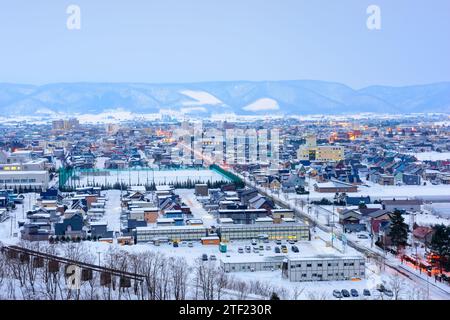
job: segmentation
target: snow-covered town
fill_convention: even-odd
[[[417,317],[419,311],[426,311],[425,320],[446,312],[450,298],[450,25],[450,0],[342,0],[221,0],[141,0],[123,1],[93,0],[0,1],[0,316],[35,318],[44,312],[46,317],[117,318],[120,312],[134,316],[189,320],[213,319],[302,317],[306,316],[357,317],[373,313],[382,318],[401,312],[399,318]]]
[[[276,296],[282,299],[417,300],[450,298],[448,235],[450,224],[450,150],[448,125],[435,125],[436,120],[419,117],[402,124],[369,125],[370,121],[352,120],[320,123],[314,120],[295,120],[285,129],[277,130],[278,119],[240,122],[163,119],[148,122],[132,121],[110,124],[84,124],[74,118],[46,123],[1,124],[0,184],[3,188],[0,195],[0,237],[2,248],[1,299],[251,299],[264,300]],[[80,271],[79,291],[75,296],[69,286],[49,286],[48,277],[59,283],[68,283],[68,266],[77,266]],[[268,130],[255,130],[263,123]],[[183,135],[177,135],[178,128],[183,128]],[[156,283],[161,287],[149,291]]]

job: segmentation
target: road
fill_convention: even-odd
[[[347,239],[347,245],[353,248],[368,257],[377,259],[380,261],[386,266],[394,270],[398,273],[406,277],[410,280],[414,282],[427,292],[430,297],[431,294],[438,299],[449,300],[450,298],[450,293],[447,291],[420,277],[407,269],[403,268],[375,250],[357,243],[351,240]],[[323,231],[330,234],[332,231],[339,239],[342,235],[342,231],[337,228],[333,228],[325,225],[313,216],[308,214],[288,201],[281,199],[279,195],[274,194],[257,185],[252,181],[250,181],[240,174],[234,171],[229,170],[234,174],[241,178],[247,186],[257,189],[257,191],[273,200],[274,202],[282,207],[292,209],[296,216],[304,221],[307,221],[310,225],[314,225]],[[312,206],[313,210],[310,212],[314,212],[315,206]]]

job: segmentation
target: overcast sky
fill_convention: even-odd
[[[263,0],[129,0],[125,1],[87,0],[0,0],[0,82],[42,84],[56,82],[185,82],[239,80],[274,80],[311,79],[341,82],[356,88],[377,84],[398,86],[445,81],[450,81],[450,0],[444,0]],[[366,25],[367,16],[366,9],[371,3],[381,7],[381,30],[369,30]],[[76,3],[81,9],[81,30],[67,30],[67,6]]]

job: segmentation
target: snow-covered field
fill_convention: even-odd
[[[94,174],[87,172],[78,173],[73,177],[68,180],[66,184],[72,186],[104,185],[106,184],[123,183],[129,185],[141,185],[154,183],[157,185],[161,185],[175,183],[180,183],[190,181],[195,182],[199,181],[202,183],[210,182],[227,181],[228,179],[216,172],[211,170],[202,169],[198,170],[194,169],[185,169],[181,170],[129,170],[131,171],[125,170],[117,171],[113,170],[107,171],[106,170],[99,173]]]
[[[375,200],[394,199],[392,198],[400,199],[413,198],[417,196],[440,196],[444,195],[446,196],[450,194],[450,185],[433,185],[429,183],[426,185],[419,185],[385,186],[373,183],[369,181],[363,181],[363,185],[358,186],[358,192],[349,193],[348,195],[353,197],[362,196],[370,196],[373,202]],[[315,181],[311,179],[311,188],[309,196],[311,200],[318,200],[325,198],[331,199],[336,195],[333,193],[320,193],[315,191],[313,187]],[[290,195],[291,198],[301,198],[306,199],[308,195]]]
[[[415,156],[418,160],[423,161],[431,161],[446,160],[450,160],[450,152],[438,152],[433,151],[433,152],[413,153],[411,153],[409,154]]]

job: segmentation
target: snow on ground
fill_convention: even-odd
[[[423,161],[431,161],[446,160],[450,160],[450,152],[438,152],[433,151],[433,152],[413,153],[411,153],[409,154],[415,156],[418,160]]]
[[[195,101],[183,101],[182,104],[187,106],[206,105],[218,105],[223,104],[223,102],[213,95],[205,91],[204,91],[183,90],[185,91],[180,91],[180,93],[194,100]]]
[[[449,227],[450,223],[450,218],[440,217],[431,213],[427,213],[426,210],[424,213],[420,213],[415,215],[415,221],[418,225],[423,226],[432,226],[438,224],[443,224]],[[406,222],[408,218],[406,215],[405,220]]]
[[[212,182],[225,181],[228,179],[213,170],[199,169],[183,169],[181,170],[126,170],[114,171],[116,170],[103,171],[94,175],[88,172],[77,173],[79,179],[72,177],[67,183],[67,185],[83,186],[92,185],[112,184],[120,182],[130,185],[149,184],[154,183],[158,185],[190,181],[195,182],[199,181],[203,183]]]
[[[105,168],[105,164],[106,160],[110,159],[107,157],[98,157],[96,158],[95,167],[97,169],[103,169]]]
[[[348,195],[354,197],[363,196],[370,196],[372,200],[385,199],[394,199],[392,198],[401,199],[412,198],[418,196],[441,196],[450,194],[450,185],[433,185],[429,182],[426,186],[421,185],[417,186],[413,185],[389,186],[385,186],[373,183],[369,181],[364,181],[363,185],[358,186],[358,192],[347,193]],[[313,187],[315,182],[311,178],[311,188],[309,198],[312,200],[319,200],[323,198],[333,199],[336,193],[320,193],[315,191]],[[306,195],[290,195],[290,198],[300,198],[305,200],[309,197]]]
[[[110,190],[105,193],[107,200],[105,206],[105,214],[102,220],[108,223],[108,230],[113,231],[120,231],[121,227],[120,226],[120,216],[122,211],[121,204],[121,194],[120,196],[121,191],[117,190]]]
[[[207,226],[215,225],[216,221],[213,215],[209,213],[204,209],[202,205],[197,199],[194,193],[194,189],[178,189],[174,192],[179,195],[183,202],[188,206],[189,206],[194,217],[197,218],[202,219],[204,224]]]
[[[18,235],[20,237],[18,225],[18,221],[22,220],[26,220],[26,213],[31,210],[36,201],[39,194],[33,193],[26,193],[28,194],[23,194],[25,198],[22,204],[16,204],[16,209],[9,212],[10,217],[5,221],[0,224],[0,241],[7,243],[14,243],[19,241]]]

